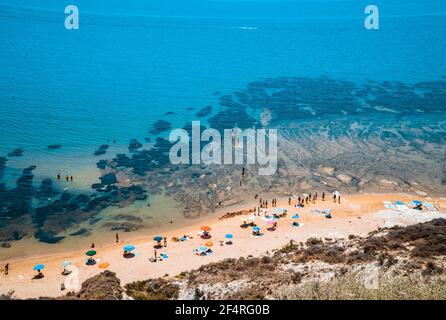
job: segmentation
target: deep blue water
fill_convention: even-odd
[[[337,1],[325,3],[323,10],[317,11],[314,3],[298,3],[299,14],[295,17],[282,13],[286,19],[276,19],[284,9],[270,4],[274,19],[264,19],[268,7],[263,3],[264,11],[245,18],[229,18],[228,12],[217,18],[194,17],[190,16],[172,18],[135,15],[131,10],[120,16],[113,1],[109,12],[81,14],[81,28],[77,31],[65,31],[63,7],[49,1],[45,7],[49,9],[36,10],[0,5],[0,157],[21,146],[24,150],[23,157],[8,160],[8,167],[22,168],[27,165],[37,164],[36,174],[48,175],[62,167],[69,173],[70,166],[78,168],[96,160],[91,156],[95,149],[109,139],[118,141],[109,152],[113,154],[126,147],[131,138],[143,140],[154,122],[160,119],[168,120],[175,127],[193,119],[196,112],[207,105],[212,105],[214,113],[218,111],[218,93],[229,94],[258,79],[286,76],[316,77],[321,75],[357,82],[367,79],[412,82],[435,80],[446,75],[446,23],[444,2],[390,2],[381,4],[381,27],[379,31],[366,31],[363,26],[363,6],[347,1],[347,7],[340,7]],[[183,10],[171,8],[174,16],[194,11],[183,5]],[[8,1],[32,7],[35,1]],[[61,150],[47,150],[49,144],[62,144]],[[89,13],[98,9],[81,1]],[[198,15],[205,16],[211,8],[205,7]],[[161,14],[170,7],[157,8]],[[139,8],[132,0],[130,8]],[[170,110],[176,115],[165,116]]]

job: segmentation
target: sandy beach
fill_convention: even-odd
[[[87,266],[85,252],[91,248],[81,251],[60,253],[7,261],[9,265],[9,275],[0,274],[0,294],[13,290],[18,298],[56,297],[80,288],[83,281],[103,271],[98,265],[105,262],[109,264],[107,269],[116,273],[123,285],[134,281],[163,276],[167,274],[171,276],[194,269],[202,265],[228,258],[235,258],[248,255],[259,256],[267,254],[292,240],[299,242],[311,237],[344,238],[351,234],[364,235],[377,228],[397,224],[411,224],[439,217],[446,217],[446,200],[442,198],[428,200],[438,206],[440,210],[434,212],[409,210],[403,213],[385,209],[382,201],[399,201],[408,202],[419,197],[406,194],[360,194],[343,196],[341,204],[334,203],[330,195],[323,201],[319,200],[300,209],[288,205],[288,198],[278,198],[277,207],[287,209],[287,216],[278,220],[278,228],[274,231],[268,231],[266,222],[259,216],[255,222],[262,230],[264,236],[254,237],[250,228],[244,229],[240,227],[242,215],[219,220],[225,213],[255,208],[257,200],[247,201],[243,204],[223,208],[210,216],[195,220],[193,225],[136,238],[127,239],[125,233],[120,234],[120,243],[115,243],[114,233],[110,233],[110,245],[95,246],[97,263],[93,266]],[[169,257],[155,263],[148,260],[154,256],[154,244],[153,237],[159,235],[168,238],[167,247],[158,250],[158,255],[163,253]],[[213,241],[213,253],[208,256],[198,256],[193,253],[194,249],[204,245],[209,241]],[[127,243],[135,246],[135,258],[123,258],[123,247]],[[33,269],[35,264],[45,264],[44,279],[32,280],[36,273]],[[212,239],[202,240],[198,234],[202,225],[210,226]],[[323,215],[310,212],[314,209],[332,209],[333,219],[327,219]],[[70,261],[72,273],[68,276],[61,275],[63,261]],[[225,240],[224,236],[229,233],[233,235],[233,244],[220,246],[220,240]],[[189,235],[194,238],[181,242],[173,242],[171,238]],[[300,227],[292,227],[292,216],[298,212]],[[67,290],[60,290],[63,282]],[[271,206],[266,212],[273,213]]]

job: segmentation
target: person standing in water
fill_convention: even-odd
[[[59,182],[61,178],[60,174],[57,174],[57,179]]]

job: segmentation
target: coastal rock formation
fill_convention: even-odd
[[[171,129],[171,123],[168,122],[164,120],[158,120],[153,124],[153,128],[150,130],[149,131],[150,134],[156,135],[163,132]]]
[[[94,153],[95,156],[97,156],[105,154],[109,147],[109,145],[103,144],[105,145],[101,145]]]

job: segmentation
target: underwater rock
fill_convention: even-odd
[[[129,232],[136,231],[145,226],[137,224],[136,224],[128,222],[108,222],[104,224],[103,227],[107,228],[112,231],[118,231]]]
[[[83,235],[85,236],[91,234],[90,230],[89,230],[85,228],[82,228],[70,234],[70,236],[78,236]]]
[[[129,144],[128,148],[130,152],[137,152],[137,148],[138,149],[142,147],[142,144],[136,139],[132,139]]]
[[[116,175],[113,173],[108,173],[101,177],[100,176],[101,184],[104,185],[109,185],[114,184],[118,182]]]
[[[104,170],[108,165],[108,161],[106,160],[99,160],[96,164],[97,168]]]
[[[143,221],[143,219],[142,218],[130,215],[122,214],[120,214],[114,217],[115,220],[126,220],[126,221],[142,223]]]
[[[11,248],[12,246],[10,242],[2,242],[0,246],[1,248],[5,248],[5,249],[7,248]]]
[[[2,178],[4,170],[6,167],[7,158],[5,157],[0,157],[0,178]]]
[[[17,148],[15,149],[6,155],[9,157],[21,157],[23,154],[24,150],[21,148]]]
[[[34,234],[35,238],[44,243],[53,244],[57,243],[64,239],[66,237],[61,236],[57,236],[52,232],[44,232],[43,230],[39,230]]]
[[[171,123],[164,120],[159,120],[154,123],[153,128],[148,132],[151,134],[156,135],[163,132],[168,130],[171,129]]]

